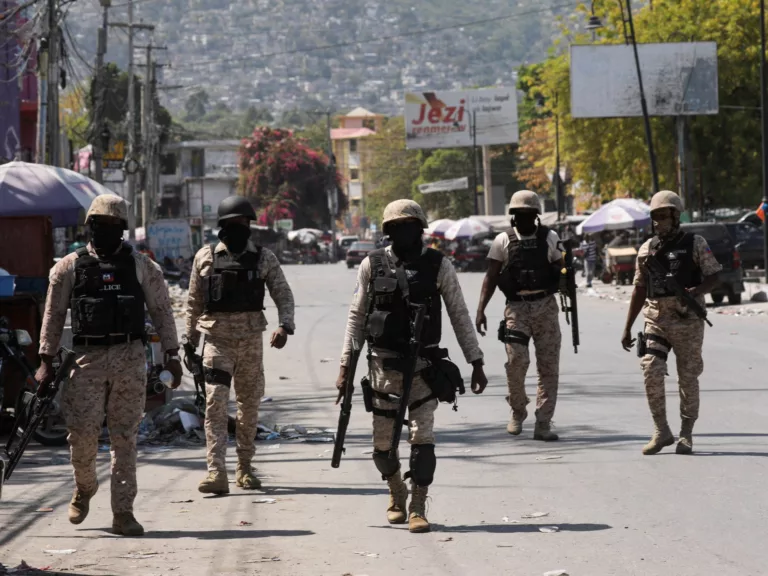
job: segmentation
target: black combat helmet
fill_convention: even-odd
[[[251,220],[256,220],[256,214],[254,209],[250,202],[243,196],[234,195],[228,197],[221,201],[218,208],[218,225],[221,226],[222,222],[228,219],[238,217],[244,216]]]

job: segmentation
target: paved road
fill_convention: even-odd
[[[463,396],[458,414],[443,405],[438,413],[438,468],[428,514],[436,529],[429,535],[410,535],[404,527],[390,527],[385,522],[386,491],[370,460],[370,420],[359,401],[354,407],[347,453],[339,470],[330,469],[328,444],[263,443],[258,452],[258,467],[274,505],[252,503],[264,495],[235,490],[226,498],[202,498],[195,487],[204,474],[203,449],[178,449],[160,454],[141,450],[136,515],[149,532],[144,539],[122,539],[106,533],[110,523],[107,454],[98,454],[102,486],[87,521],[78,528],[67,523],[66,506],[72,487],[69,465],[30,465],[19,467],[0,504],[0,562],[12,567],[23,559],[32,565],[67,569],[67,574],[160,574],[167,575],[262,574],[280,576],[379,576],[418,571],[419,575],[538,575],[561,568],[572,576],[680,576],[765,574],[768,505],[767,384],[763,365],[768,316],[711,315],[715,328],[707,330],[701,413],[693,457],[676,456],[670,449],[656,457],[643,457],[639,450],[652,431],[637,358],[622,351],[618,342],[625,312],[626,291],[597,285],[597,295],[582,297],[582,346],[577,356],[564,345],[560,396],[555,423],[564,440],[556,444],[533,443],[531,421],[520,438],[507,436],[503,347],[489,335],[483,341],[490,384],[484,396]],[[356,271],[329,266],[292,266],[285,270],[296,293],[298,330],[285,350],[266,352],[267,394],[275,399],[264,406],[263,421],[334,427],[338,415],[331,388],[335,378],[348,301],[354,288]],[[462,283],[471,311],[476,307],[482,276],[464,273]],[[32,446],[27,461],[45,463],[66,453]],[[673,368],[668,403],[673,427],[679,426]],[[489,325],[501,319],[502,301],[497,295],[489,307]],[[462,358],[452,334],[444,337],[455,358]],[[46,554],[45,549],[77,551],[68,555]],[[542,533],[540,526],[557,526],[558,533]],[[537,511],[549,514],[541,518],[522,518]],[[41,507],[54,507],[53,513],[34,512]],[[536,378],[528,377],[531,394]],[[274,308],[267,315],[275,325]]]

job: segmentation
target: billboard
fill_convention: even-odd
[[[439,192],[461,190],[465,190],[469,189],[469,181],[467,177],[445,180],[418,185],[419,190],[422,194],[426,194]]]
[[[491,88],[476,90],[425,92],[405,92],[406,148],[411,149],[460,147],[473,145],[473,129],[477,129],[476,140],[477,145],[487,145],[515,143],[519,142],[516,93],[514,88]],[[477,126],[472,126],[474,117]]]
[[[638,53],[648,110],[651,116],[673,116],[718,114],[718,88],[717,45],[713,42],[685,43],[639,44]],[[601,118],[642,116],[636,65],[632,45],[572,45],[571,50],[571,117],[576,118]]]

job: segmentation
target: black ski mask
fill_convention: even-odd
[[[113,255],[120,248],[123,238],[123,232],[124,228],[122,224],[116,224],[96,221],[94,220],[90,222],[91,236],[91,243],[98,256],[102,258],[107,258]]]
[[[514,213],[512,219],[512,224],[522,236],[529,236],[534,234],[536,230],[538,215],[535,211],[523,211],[521,210]]]
[[[247,243],[250,238],[251,233],[250,226],[238,223],[230,223],[223,226],[218,235],[219,239],[226,245],[230,252],[237,254],[244,252],[247,246]]]
[[[405,261],[412,261],[420,256],[422,249],[422,240],[423,228],[421,222],[413,220],[406,220],[404,221],[391,223],[387,225],[387,232],[391,241],[392,250],[399,259]]]

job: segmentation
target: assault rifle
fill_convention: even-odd
[[[646,264],[651,272],[663,278],[665,287],[668,292],[672,292],[684,305],[695,313],[698,317],[706,322],[712,328],[712,323],[708,320],[706,311],[694,297],[682,286],[677,281],[672,273],[666,269],[654,255],[650,255],[646,260]]]
[[[565,314],[566,322],[571,326],[572,338],[575,353],[578,353],[578,347],[580,343],[578,317],[577,294],[575,271],[573,267],[573,254],[570,240],[560,241],[560,247],[563,253],[564,262],[564,266],[561,272],[560,299],[561,309]]]
[[[396,417],[393,424],[393,430],[391,446],[388,456],[390,460],[398,460],[398,449],[400,441],[402,429],[408,408],[412,385],[421,345],[421,334],[424,320],[426,313],[426,306],[422,304],[416,305],[411,303],[410,307],[414,310],[414,318],[411,324],[411,337],[409,343],[409,349],[404,372],[403,377],[402,393],[400,397]]]
[[[196,353],[196,349],[185,334],[182,338],[182,345],[185,353],[184,360],[184,364],[188,371],[192,374],[195,386],[195,399],[194,403],[200,414],[204,414],[206,405],[206,392],[204,371],[202,357]]]
[[[345,451],[344,443],[351,414],[352,404],[352,397],[354,390],[354,381],[356,369],[362,349],[354,338],[352,341],[352,353],[350,357],[350,363],[348,366],[347,375],[343,392],[343,399],[341,404],[337,431],[334,440],[334,447],[331,464],[333,468],[339,468],[342,455]]]
[[[8,440],[0,457],[0,498],[2,493],[2,484],[9,479],[25,450],[30,440],[40,424],[48,415],[53,406],[54,399],[63,381],[68,377],[76,358],[75,353],[62,347],[58,355],[60,361],[52,383],[47,386],[41,386],[38,382],[35,393],[27,392],[23,393],[20,409],[14,423],[10,438]]]

